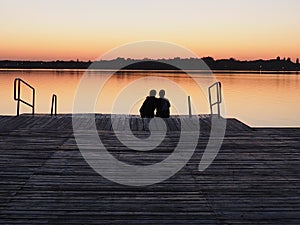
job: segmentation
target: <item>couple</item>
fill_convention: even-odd
[[[165,94],[165,90],[160,90],[159,94],[160,98],[156,98],[156,90],[151,90],[149,96],[147,96],[140,109],[140,114],[142,118],[153,118],[155,109],[156,109],[156,117],[167,118],[169,118],[170,114],[170,109],[169,111],[170,105],[170,103],[168,99],[164,98]]]

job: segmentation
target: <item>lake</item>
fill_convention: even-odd
[[[222,111],[223,116],[236,118],[251,126],[258,127],[300,127],[300,79],[298,74],[283,74],[237,73],[228,72],[220,74],[214,72],[214,78],[199,72],[192,72],[192,77],[173,71],[128,71],[116,74],[112,76],[110,71],[97,71],[89,72],[85,77],[86,86],[78,90],[80,82],[86,70],[0,70],[0,115],[16,115],[16,103],[13,99],[13,83],[15,78],[22,78],[36,89],[36,113],[50,113],[51,95],[55,93],[58,97],[58,113],[72,113],[75,95],[80,103],[80,113],[93,113],[139,114],[138,110],[150,89],[165,89],[167,97],[171,103],[171,114],[188,114],[187,95],[191,96],[193,106],[192,114],[209,114],[209,109],[207,90],[207,85],[212,84],[214,80],[222,82],[222,91],[224,100]],[[21,95],[26,101],[31,101],[31,93],[29,89],[22,86]],[[90,87],[99,87],[105,82],[104,86],[95,97],[91,96]],[[28,113],[31,109],[22,104],[20,113]],[[196,84],[201,82],[203,88]],[[91,100],[96,97],[96,101]]]

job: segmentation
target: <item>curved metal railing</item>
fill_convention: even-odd
[[[209,95],[210,111],[212,116],[213,114],[213,106],[217,105],[217,114],[219,118],[220,116],[220,105],[222,102],[222,97],[221,86],[221,82],[217,82],[215,83],[208,88]],[[212,92],[213,88],[216,88],[216,99],[213,103],[212,98]]]
[[[35,89],[30,85],[26,82],[20,78],[16,78],[14,81],[14,100],[17,101],[17,116],[21,115],[20,114],[20,103],[22,103],[32,108],[32,115],[34,115],[35,111]],[[21,84],[23,84],[30,88],[32,91],[32,103],[26,102],[23,98],[22,100],[21,93]]]

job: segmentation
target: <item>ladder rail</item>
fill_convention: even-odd
[[[52,117],[53,115],[56,116],[57,114],[57,95],[53,94],[52,96],[51,107],[51,113],[50,111],[51,115]]]
[[[211,116],[213,115],[213,108],[216,104],[217,106],[217,112],[219,119],[221,115],[220,110],[220,104],[221,104],[223,100],[221,86],[221,82],[215,82],[215,83],[211,85],[208,89],[209,95],[209,100]],[[217,98],[215,102],[212,102],[212,90],[215,86],[216,88],[216,90]]]
[[[20,78],[16,78],[14,81],[14,100],[17,101],[17,116],[21,115],[20,114],[20,103],[22,103],[32,108],[32,115],[36,114],[35,113],[35,88],[33,87],[29,84]],[[23,84],[32,90],[32,103],[26,102],[23,98],[22,100],[21,93],[21,84]]]

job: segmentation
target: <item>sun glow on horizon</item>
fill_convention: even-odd
[[[114,0],[110,1],[80,0],[70,2],[68,1],[0,0],[1,35],[0,40],[0,59],[25,60],[94,60],[114,48],[127,43],[145,40],[154,40],[170,42],[184,46],[194,52],[200,57],[211,56],[216,59],[233,57],[240,60],[263,59],[275,58],[278,56],[289,57],[293,60],[300,57],[300,31],[299,27],[300,17],[298,10],[300,6],[300,1],[294,0],[255,0],[251,1],[217,0],[206,1],[202,0],[196,1],[189,0],[185,1],[142,1],[132,0],[128,1]],[[147,57],[138,52],[134,52],[132,58],[142,58]],[[163,58],[158,51],[156,57]]]

